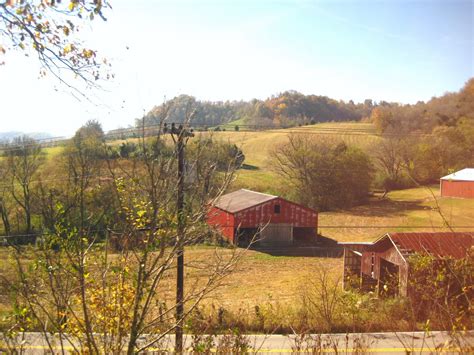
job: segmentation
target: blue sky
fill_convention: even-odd
[[[37,80],[38,67],[33,58],[25,58],[20,54],[8,53],[5,66],[0,66],[1,130],[47,131],[57,135],[70,135],[88,119],[99,119],[106,130],[126,126],[164,99],[185,93],[207,100],[232,100],[262,98],[287,90],[295,90],[308,94],[324,95],[337,99],[362,101],[366,98],[411,103],[459,90],[468,79],[474,76],[474,6],[472,1],[283,1],[262,0],[244,1],[186,1],[114,0],[106,23],[96,22],[82,32],[86,42],[112,61],[115,79],[104,86],[106,90],[90,93],[93,103],[77,100],[50,78]]]

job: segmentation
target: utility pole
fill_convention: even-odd
[[[182,323],[183,313],[184,278],[184,250],[183,246],[184,232],[184,167],[185,164],[184,159],[184,143],[183,136],[184,130],[179,131],[177,144],[178,166],[177,209],[177,241],[178,245],[177,256],[177,282],[176,305],[176,315],[177,325],[175,335],[175,353],[182,353],[183,347],[183,327]]]
[[[178,166],[177,197],[177,278],[176,301],[176,315],[175,346],[175,353],[182,353],[183,349],[183,324],[182,324],[184,312],[183,297],[184,299],[184,249],[183,245],[185,236],[185,213],[184,209],[185,181],[185,146],[188,138],[195,135],[191,131],[186,130],[181,124],[177,129],[174,123],[172,123],[170,132],[176,145],[177,152]],[[167,132],[167,127],[165,124],[164,131]]]

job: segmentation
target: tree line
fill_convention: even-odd
[[[384,139],[374,149],[374,154],[377,162],[383,172],[380,183],[388,188],[397,188],[415,185],[414,180],[422,184],[435,182],[444,175],[468,167],[474,167],[474,78],[469,80],[458,93],[448,93],[438,98],[434,98],[427,102],[419,102],[413,105],[388,104],[376,107],[371,114],[370,119]]]
[[[405,134],[412,132],[431,133],[436,127],[443,126],[453,127],[457,125],[464,119],[472,119],[474,110],[473,104],[474,98],[474,79],[470,79],[459,92],[445,94],[439,97],[434,97],[427,102],[419,101],[415,104],[402,104],[395,102],[381,101],[377,102],[371,99],[367,99],[360,103],[356,103],[352,100],[346,101],[332,99],[326,96],[314,95],[305,95],[296,91],[286,91],[262,100],[255,99],[248,101],[202,101],[188,95],[181,95],[176,97],[164,104],[156,106],[145,115],[145,125],[150,126],[157,125],[165,110],[170,120],[176,122],[182,122],[183,113],[190,104],[196,109],[193,124],[203,127],[214,127],[235,121],[239,124],[260,126],[269,128],[273,127],[277,128],[334,121],[357,121],[361,120],[373,122],[379,134],[394,132]],[[143,119],[136,119],[136,127],[142,127]]]
[[[401,134],[405,133],[418,132],[428,133],[432,132],[439,127],[456,127],[464,121],[470,121],[474,119],[474,78],[470,78],[459,92],[447,93],[439,97],[434,97],[427,102],[420,101],[415,104],[405,104],[382,102],[375,108],[371,112],[370,119],[376,127],[380,134],[397,132]]]
[[[182,122],[183,113],[190,104],[197,108],[193,121],[194,125],[213,127],[237,120],[245,124],[268,127],[289,127],[301,124],[335,121],[345,121],[358,120],[369,115],[375,104],[369,99],[361,103],[355,104],[352,100],[348,102],[334,100],[325,96],[305,95],[295,91],[287,91],[264,100],[236,101],[215,102],[209,101],[201,101],[189,95],[181,95],[172,99],[164,105],[156,106],[145,115],[145,122],[148,126],[157,124],[165,109],[171,122]],[[136,119],[136,126],[140,127],[143,123],[142,119]]]

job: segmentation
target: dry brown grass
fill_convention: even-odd
[[[450,227],[457,231],[474,231],[474,199],[440,198],[438,186],[431,186],[390,192],[386,199],[373,198],[368,204],[356,207],[346,211],[332,212],[324,212],[319,215],[319,225],[324,226],[340,226],[336,228],[320,228],[319,233],[330,238],[340,241],[372,241],[386,232],[407,231],[422,231],[426,232],[443,231],[451,231],[445,224],[436,206],[436,199],[439,204],[441,212],[447,220]],[[473,228],[456,228],[456,226],[470,226]],[[354,228],[345,228],[348,226],[357,226]],[[380,225],[380,228],[373,228]]]
[[[232,309],[243,307],[249,307],[268,302],[293,303],[301,296],[301,289],[305,287],[306,281],[312,278],[316,269],[323,263],[330,268],[334,277],[342,273],[342,260],[337,258],[303,257],[275,256],[256,251],[246,250],[234,272],[224,280],[222,285],[210,295],[206,302]],[[186,255],[188,260],[196,260],[209,257],[207,250],[198,247],[187,250]],[[193,275],[193,269],[187,268],[191,282]],[[224,249],[220,249],[219,252],[230,253]]]
[[[272,256],[258,251],[239,249],[240,259],[231,275],[225,277],[217,288],[205,298],[204,304],[233,310],[250,307],[265,303],[293,303],[301,296],[301,291],[309,279],[313,277],[315,270],[323,264],[330,269],[335,280],[342,272],[342,258]],[[218,248],[203,246],[186,247],[185,254],[185,291],[189,292],[199,289],[207,279],[216,253],[224,259],[232,257],[234,250],[226,248]],[[175,273],[173,269],[165,277],[160,289],[163,300],[167,302],[173,302],[175,295]]]
[[[251,309],[257,305],[272,303],[291,304],[299,300],[307,280],[312,278],[315,270],[323,264],[330,268],[335,280],[342,271],[342,260],[337,258],[301,257],[273,256],[257,251],[240,249],[236,252],[241,253],[240,258],[233,273],[222,280],[220,286],[207,296],[203,303],[205,305],[212,305],[234,311],[247,308]],[[227,248],[218,248],[203,246],[186,247],[185,254],[185,287],[186,293],[198,289],[204,284],[211,269],[216,252],[223,259],[232,257],[234,250]],[[175,295],[175,270],[173,269],[165,277],[160,287],[160,298],[165,302],[172,305]],[[2,263],[0,274],[11,276],[14,272],[12,264]],[[0,310],[4,313],[9,309],[7,295],[3,295],[0,299]],[[4,248],[0,248],[0,253],[4,258],[9,251]],[[133,268],[133,262],[129,265]]]

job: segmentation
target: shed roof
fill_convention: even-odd
[[[403,256],[407,256],[415,253],[430,254],[437,258],[447,257],[451,257],[459,259],[465,257],[469,248],[473,246],[474,232],[434,232],[432,233],[389,233],[385,236],[389,236],[399,249]]]
[[[474,181],[474,168],[466,168],[446,176],[442,177],[441,180],[448,180],[469,181]]]
[[[216,202],[214,206],[231,213],[235,213],[260,204],[274,199],[279,198],[277,196],[266,194],[245,189],[241,189],[221,196]]]

